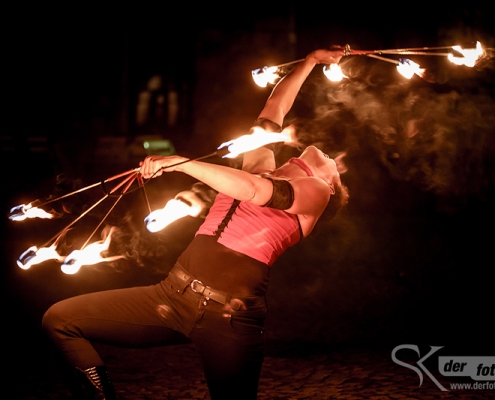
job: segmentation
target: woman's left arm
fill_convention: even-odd
[[[273,184],[268,180],[245,171],[232,168],[225,166],[190,160],[184,157],[178,156],[163,156],[156,155],[148,156],[141,164],[140,171],[143,177],[147,179],[159,176],[164,172],[170,172],[175,171],[182,172],[204,183],[217,191],[239,200],[244,201],[248,201],[258,205],[265,205],[270,199],[273,192]]]
[[[240,170],[220,165],[191,160],[180,156],[164,156],[154,155],[146,158],[141,164],[141,173],[145,179],[160,176],[164,172],[176,171],[185,173],[209,186],[219,192],[242,201],[247,201],[262,206],[267,204],[273,196],[274,186],[271,180]],[[321,179],[314,177],[293,178],[290,182],[294,193],[292,205],[284,211],[308,218],[318,218],[324,210],[330,198],[330,190],[327,184]]]

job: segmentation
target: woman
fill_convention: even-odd
[[[114,399],[115,393],[103,361],[90,343],[97,342],[126,347],[150,347],[192,341],[201,356],[211,399],[256,399],[263,357],[263,327],[266,314],[265,296],[271,267],[284,250],[310,234],[318,220],[327,208],[332,217],[347,200],[347,192],[340,179],[335,162],[314,146],[308,146],[302,154],[276,169],[273,151],[264,147],[245,154],[242,170],[195,161],[178,156],[149,156],[141,164],[140,172],[144,178],[152,178],[171,171],[179,171],[199,180],[219,192],[209,213],[190,244],[179,258],[166,279],[156,285],[113,290],[87,294],[64,300],[52,306],[43,317],[43,327],[70,367],[66,370],[71,390],[79,398]],[[311,53],[275,87],[256,123],[267,130],[280,133],[284,118],[290,109],[302,84],[316,64],[337,62],[343,55],[342,51],[317,50]]]

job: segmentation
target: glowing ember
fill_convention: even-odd
[[[340,66],[334,63],[329,65],[324,66],[323,71],[325,75],[330,81],[337,82],[341,81],[344,78],[348,78],[343,73]]]
[[[258,127],[254,127],[252,134],[244,135],[238,138],[221,144],[218,149],[225,147],[227,147],[229,151],[223,158],[234,158],[241,154],[261,147],[268,144],[280,142],[288,143],[295,142],[290,133],[292,130],[286,129],[280,133],[270,132]]]
[[[84,265],[91,265],[103,262],[108,262],[123,258],[125,257],[120,255],[106,257],[102,257],[102,253],[108,250],[110,243],[112,232],[111,230],[105,240],[92,243],[85,248],[80,250],[75,250],[66,257],[61,269],[66,274],[75,274]]]
[[[400,59],[400,61],[396,68],[401,74],[402,75],[408,79],[411,79],[414,74],[416,74],[421,77],[424,73],[425,69],[420,68],[420,66],[416,63],[411,60],[407,59]]]
[[[56,242],[49,247],[47,248],[42,248],[38,249],[36,246],[32,246],[21,255],[17,261],[17,265],[21,268],[25,270],[29,269],[32,265],[41,263],[48,260],[52,259],[56,260],[60,262],[64,259],[61,257],[56,250]]]
[[[462,57],[457,57],[451,54],[448,55],[448,59],[452,62],[457,65],[464,65],[469,67],[473,67],[476,65],[476,61],[483,55],[483,49],[480,42],[478,41],[475,49],[462,49],[461,46],[453,46],[452,48],[461,54],[462,54]]]
[[[280,76],[277,72],[278,67],[265,67],[254,70],[252,72],[253,79],[257,85],[261,87],[265,87],[269,84],[274,84]]]
[[[32,202],[31,204],[25,205],[24,204],[11,208],[10,213],[9,219],[15,221],[20,221],[24,220],[28,218],[38,218],[51,219],[56,216],[47,212],[39,208],[32,206]]]
[[[199,205],[193,205],[177,199],[173,199],[168,201],[164,208],[151,212],[145,219],[146,226],[149,231],[154,233],[160,231],[173,222],[186,216],[196,217],[200,214],[203,208]]]

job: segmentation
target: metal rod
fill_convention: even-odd
[[[378,50],[381,51],[407,51],[426,50],[434,50],[451,49],[454,47],[452,46],[440,46],[436,47],[422,47],[412,48],[396,49]]]
[[[177,163],[162,167],[159,169],[166,169],[172,167],[173,167],[187,163],[192,161],[196,161],[208,158],[220,154],[218,153],[220,152],[216,151],[214,152],[213,152],[204,156],[197,157],[193,159],[188,159]]]
[[[396,64],[400,64],[399,61],[383,57],[377,56],[379,55],[371,54],[366,54],[366,56],[373,58],[379,59],[380,60],[385,61]]]
[[[138,180],[138,184],[139,186],[142,190],[143,195],[148,208],[149,213],[151,213],[152,212],[148,197],[144,185],[144,181],[141,174],[138,174],[137,176]]]
[[[132,179],[127,179],[128,182],[126,186],[121,193],[121,194],[110,208],[106,214],[97,226],[81,248],[82,251],[87,245],[91,239],[101,226],[111,212],[115,207],[119,201],[120,201],[124,194],[128,189],[134,181],[136,178],[136,173],[135,175],[130,178]],[[116,188],[113,189],[116,190]]]
[[[135,174],[127,177],[114,187],[110,192],[112,194],[118,189],[121,187],[130,180],[132,184],[136,177],[136,174]]]
[[[350,50],[349,55],[359,55],[382,54],[394,54],[417,55],[440,56],[447,56],[453,53],[440,53],[420,51],[398,50]]]
[[[61,231],[51,239],[45,243],[45,245],[41,247],[45,247],[50,243],[56,239],[78,221],[82,218],[89,212],[93,209],[105,199],[109,196],[107,194],[99,200],[93,205],[68,225]]]
[[[453,53],[437,53],[433,52],[415,51],[402,51],[397,50],[399,51],[378,51],[377,54],[395,54],[416,55],[420,55],[437,56],[441,56],[445,57],[450,55]]]
[[[284,67],[304,61],[304,57],[303,59],[296,60],[288,62],[281,64],[276,65],[268,67],[269,66],[265,66],[262,68],[259,68],[260,72],[261,70],[262,72],[263,68],[281,68]],[[252,71],[256,71],[256,68],[255,70]]]
[[[305,60],[304,59],[304,58],[297,60],[281,64],[275,66],[278,68],[288,66],[294,64],[299,63]]]
[[[75,194],[79,193],[97,186],[103,183],[112,181],[126,175],[136,172],[140,168],[136,169],[135,167],[135,169],[127,171],[106,179],[105,181],[95,183],[72,192],[53,199],[49,200],[42,204],[37,207],[41,207],[47,204],[57,201]]]

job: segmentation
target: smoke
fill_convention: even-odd
[[[397,73],[393,64],[366,57],[349,57],[341,62],[342,70],[348,78],[338,86],[324,79],[320,71],[311,78],[311,82],[302,90],[303,103],[299,105],[293,122],[297,127],[299,141],[306,144],[317,144],[332,155],[346,153],[346,158],[359,157],[370,152],[394,179],[410,182],[438,195],[466,198],[474,195],[485,198],[495,180],[493,154],[495,150],[495,94],[492,53],[487,52],[485,59],[474,68],[451,66],[441,62],[430,63],[426,71],[428,81],[415,75],[410,81],[405,79]]]

